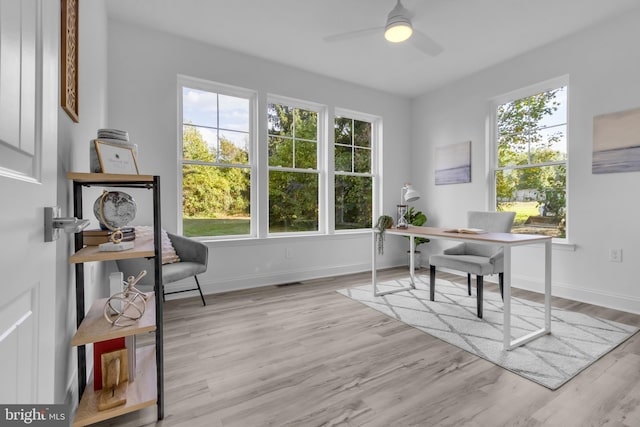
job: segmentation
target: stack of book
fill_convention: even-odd
[[[87,246],[97,246],[103,243],[111,242],[110,241],[111,236],[114,232],[110,230],[94,229],[90,230],[83,230],[83,244]],[[123,234],[122,242],[135,241],[135,227],[123,227],[121,230]]]

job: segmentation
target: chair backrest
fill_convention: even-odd
[[[477,211],[468,211],[468,226],[471,228],[479,228],[491,232],[510,232],[515,216],[515,212],[499,212]],[[491,256],[496,250],[495,246],[479,244],[475,244],[471,242],[466,242],[465,247],[468,254],[483,256]]]
[[[480,228],[490,232],[510,232],[515,216],[515,212],[498,212],[476,211],[468,211],[468,226],[472,228]]]

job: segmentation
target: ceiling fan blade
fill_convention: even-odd
[[[382,33],[385,27],[374,27],[358,30],[337,34],[324,37],[323,40],[326,42],[336,42],[348,40],[361,37],[367,36],[378,33]]]
[[[414,29],[412,36],[409,40],[411,44],[424,53],[431,56],[436,56],[440,54],[443,50],[442,46],[430,37],[419,31]]]

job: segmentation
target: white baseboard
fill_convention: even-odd
[[[553,281],[552,288],[552,295],[563,298],[631,313],[640,314],[640,299],[635,297],[608,292],[605,290],[596,290],[583,288],[570,284]],[[516,283],[515,287],[539,293],[544,293],[544,282],[524,276],[514,276],[512,280]]]
[[[289,270],[274,273],[258,274],[248,274],[235,276],[231,279],[224,279],[217,283],[205,283],[199,275],[200,284],[202,288],[203,294],[213,294],[238,290],[242,290],[287,283],[362,272],[371,270],[371,263],[363,263],[361,264],[349,264],[338,266],[334,266],[327,268]],[[171,291],[194,288],[196,282],[191,278],[180,281],[170,284]],[[189,293],[181,293],[167,296],[167,299],[175,299],[192,297],[198,293],[193,294]],[[387,268],[391,266],[382,265],[378,268]]]

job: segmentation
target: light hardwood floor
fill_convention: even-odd
[[[335,290],[368,282],[370,273],[309,281],[289,286],[271,286],[258,289],[206,296],[208,306],[202,307],[198,297],[165,303],[165,420],[156,422],[156,406],[100,424],[130,426],[318,426],[580,426],[640,426],[640,335],[635,335],[556,391],[552,391],[340,295]],[[552,305],[640,327],[640,316],[555,298]],[[515,289],[513,295],[542,302],[543,296]],[[379,273],[383,278],[406,273],[406,269],[393,269]],[[466,278],[438,273],[438,277],[448,278],[466,284]],[[487,284],[486,291],[496,291],[495,287]]]

